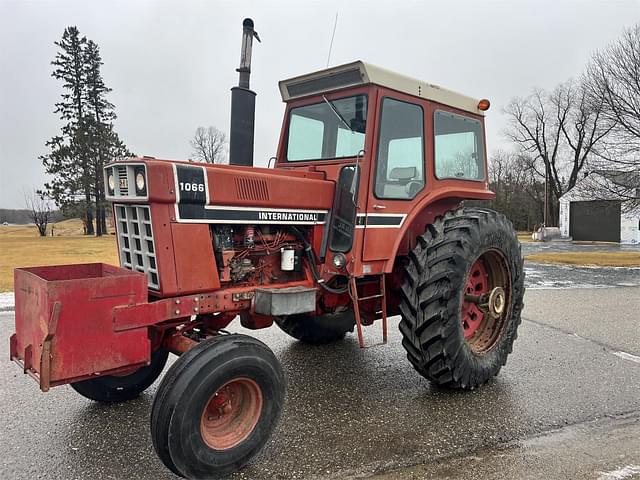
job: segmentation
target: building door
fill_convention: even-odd
[[[570,203],[570,235],[574,240],[583,241],[599,241],[620,242],[621,212],[621,201],[581,201]]]

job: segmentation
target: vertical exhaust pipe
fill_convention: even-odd
[[[236,71],[240,73],[238,86],[232,88],[230,136],[229,149],[229,163],[233,165],[253,166],[255,112],[255,101],[256,93],[250,89],[251,58],[253,38],[260,42],[259,35],[255,32],[253,20],[247,17],[243,22],[243,32],[240,65]]]

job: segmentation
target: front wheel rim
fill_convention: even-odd
[[[260,418],[263,404],[263,398],[262,391],[258,384],[252,379],[243,377],[230,380],[217,390],[209,399],[204,407],[200,423],[200,430],[202,438],[206,445],[215,450],[227,450],[235,447],[248,438],[255,428]]]
[[[511,277],[508,265],[503,254],[497,250],[488,250],[479,256],[469,269],[463,289],[461,308],[461,324],[465,340],[473,352],[481,354],[487,352],[495,347],[503,332],[506,321],[510,313]]]

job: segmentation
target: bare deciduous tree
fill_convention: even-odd
[[[48,199],[42,194],[34,191],[32,192],[24,192],[24,198],[25,204],[28,211],[28,215],[35,225],[39,233],[39,235],[43,237],[47,235],[47,227],[50,221],[52,213],[50,203]]]
[[[529,167],[541,179],[548,178],[549,192],[549,203],[551,208],[550,223],[556,222],[558,209],[558,199],[576,184],[580,173],[586,167],[588,159],[594,154],[594,148],[607,134],[611,128],[602,121],[601,112],[597,105],[589,101],[585,90],[581,84],[569,80],[550,92],[537,88],[529,97],[513,99],[503,112],[508,116],[509,126],[505,132],[506,136],[518,146],[520,152],[531,159]]]
[[[207,128],[203,127],[198,127],[190,143],[193,150],[192,154],[195,159],[202,162],[211,163],[226,163],[227,138],[225,133],[212,126]]]
[[[610,181],[600,182],[601,197],[612,196],[637,200],[638,192],[634,187],[638,185],[638,173],[640,169],[640,23],[634,27],[624,31],[620,38],[602,50],[594,54],[584,76],[584,84],[591,104],[601,105],[602,117],[612,130],[598,148],[597,169],[610,172],[615,171],[620,177],[627,177],[626,181]],[[620,183],[631,187],[620,189]]]
[[[490,189],[497,194],[495,198],[488,203],[490,207],[505,214],[513,222],[515,229],[530,231],[542,222],[544,195],[544,186],[530,166],[533,161],[530,157],[519,153],[497,150],[490,156],[488,176]]]

